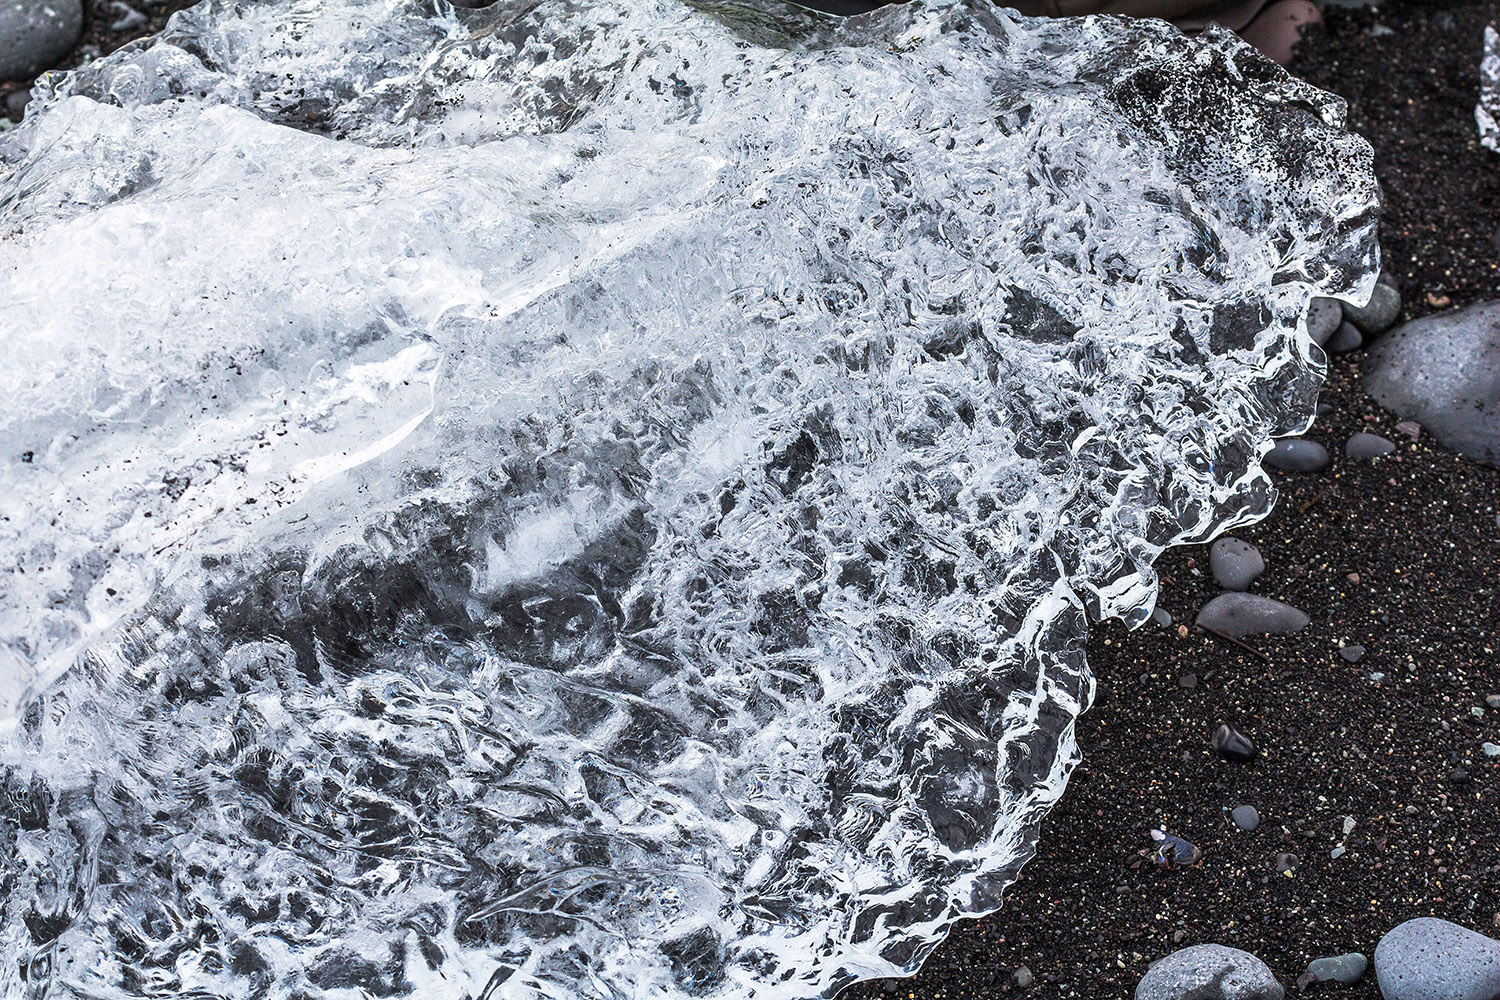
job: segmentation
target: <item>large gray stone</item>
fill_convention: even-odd
[[[1500,996],[1500,943],[1456,924],[1441,919],[1425,917],[1406,921],[1389,931],[1376,946],[1374,964],[1378,983],[1384,1000],[1497,1000]]]
[[[1489,465],[1500,465],[1500,302],[1489,302],[1474,307],[1431,315],[1399,327],[1368,351],[1364,365],[1364,387],[1377,401],[1400,416],[1415,419],[1448,448]]]
[[[1284,990],[1265,963],[1253,955],[1238,949],[1215,944],[1207,944],[1190,947],[1173,953],[1151,967],[1135,990],[1135,1000],[1284,1000]]]
[[[53,66],[63,59],[78,41],[82,33],[83,15],[81,0],[0,0],[0,81],[28,80]]]
[[[1196,624],[1236,637],[1255,634],[1281,634],[1301,631],[1309,622],[1309,617],[1297,608],[1259,595],[1231,592],[1214,597],[1201,609],[1196,619]]]
[[[1215,541],[1210,550],[1210,571],[1218,585],[1228,591],[1245,591],[1253,581],[1265,571],[1264,559],[1256,547],[1240,539],[1227,536]]]

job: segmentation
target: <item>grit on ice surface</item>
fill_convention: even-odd
[[[1014,21],[985,2],[915,5],[844,23],[767,7],[632,2],[458,11],[392,3],[210,3],[178,17],[162,38],[55,81],[1,148],[8,367],[0,625],[15,721],[8,757],[5,946],[0,988],[38,981],[145,997],[241,987],[335,997],[340,991],[803,996],[916,965],[956,918],[996,908],[1075,760],[1071,725],[1090,696],[1085,615],[1145,618],[1160,550],[1263,515],[1274,497],[1258,461],[1271,435],[1299,430],[1311,415],[1320,362],[1301,323],[1311,293],[1367,295],[1375,264],[1369,148],[1342,131],[1341,108],[1219,32],[1189,42],[1160,22]]]

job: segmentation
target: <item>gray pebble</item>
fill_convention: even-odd
[[[1286,438],[1277,441],[1263,461],[1269,467],[1285,471],[1310,472],[1320,472],[1328,467],[1330,459],[1327,450],[1319,443],[1301,438]]]
[[[1162,627],[1169,627],[1173,620],[1171,614],[1163,608],[1157,607],[1152,610],[1151,619],[1154,623]]]
[[[1283,873],[1293,871],[1299,859],[1296,854],[1287,852],[1277,853],[1275,861],[1275,868],[1278,873]]]
[[[1196,674],[1189,672],[1181,675],[1178,680],[1179,686],[1185,689],[1197,689],[1199,681]]]
[[[1231,592],[1214,597],[1201,609],[1196,619],[1198,625],[1235,637],[1257,634],[1281,634],[1299,632],[1311,621],[1305,613],[1294,607],[1259,595]]]
[[[1284,1000],[1285,992],[1263,961],[1244,951],[1216,944],[1191,946],[1173,953],[1152,966],[1137,986],[1134,1000]]]
[[[1493,1000],[1500,995],[1500,943],[1453,923],[1435,918],[1424,917],[1406,921],[1394,928],[1381,939],[1374,953],[1374,964],[1379,987],[1385,1000]]]
[[[1332,981],[1347,984],[1356,983],[1362,978],[1368,966],[1368,961],[1365,956],[1359,953],[1349,953],[1342,955],[1316,959],[1308,964],[1307,973],[1313,981],[1320,982]]]
[[[1339,845],[1330,852],[1330,857],[1332,860],[1336,860],[1344,856],[1346,849],[1343,845]]]
[[[1343,322],[1325,345],[1328,353],[1335,354],[1346,353],[1357,349],[1363,345],[1363,335],[1351,323]]]
[[[1034,982],[1034,975],[1026,966],[1022,966],[1017,969],[1013,975],[1017,986],[1021,988],[1026,988],[1031,986]]]
[[[1379,282],[1375,285],[1370,302],[1362,308],[1344,304],[1343,309],[1346,318],[1362,333],[1371,335],[1380,334],[1394,325],[1399,316],[1401,308],[1401,297],[1397,290],[1384,282]]]
[[[0,6],[0,81],[25,81],[56,65],[76,44],[82,34],[83,12],[80,0],[5,0]]]
[[[1231,812],[1231,818],[1235,825],[1245,832],[1252,832],[1257,829],[1260,824],[1260,815],[1253,805],[1242,805],[1234,808]]]
[[[1256,547],[1240,539],[1226,536],[1215,541],[1210,550],[1210,570],[1219,587],[1232,591],[1245,591],[1254,580],[1264,572],[1266,563]]]
[[[1485,696],[1485,703],[1491,708],[1496,709],[1500,709],[1500,694],[1491,694]]]
[[[26,108],[30,101],[31,93],[30,88],[22,88],[7,95],[5,102],[5,116],[15,123],[19,123],[23,120]]]
[[[1373,346],[1363,364],[1364,386],[1376,401],[1404,418],[1412,418],[1447,447],[1477,461],[1500,466],[1500,302],[1494,302],[1433,314],[1403,325]]]
[[[1341,658],[1352,664],[1361,662],[1366,656],[1367,651],[1362,645],[1352,644],[1340,648],[1338,652]]]
[[[1324,297],[1316,297],[1311,300],[1306,320],[1307,329],[1312,340],[1320,346],[1326,344],[1343,321],[1342,305],[1337,300]]]
[[[1394,451],[1396,446],[1389,440],[1381,436],[1365,432],[1361,432],[1353,435],[1347,442],[1345,448],[1345,454],[1347,458],[1358,460],[1368,459],[1388,454]]]
[[[1486,741],[1481,744],[1481,751],[1487,756],[1500,756],[1500,746],[1491,742]]]

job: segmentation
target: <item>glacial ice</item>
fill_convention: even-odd
[[[1480,70],[1480,95],[1475,114],[1482,145],[1495,152],[1500,152],[1500,35],[1493,26],[1487,26],[1484,33],[1484,50]]]
[[[1308,422],[1323,361],[1300,322],[1312,294],[1367,296],[1376,267],[1369,147],[1344,131],[1341,102],[1292,79],[1221,30],[1190,40],[1157,20],[1029,20],[980,0],[928,0],[842,21],[767,0],[506,0],[476,11],[433,0],[206,0],[152,39],[43,84],[22,126],[0,138],[0,339],[4,348],[0,509],[0,666],[9,731],[0,754],[0,995],[181,998],[809,997],[916,967],[956,919],[995,910],[1077,758],[1071,727],[1093,693],[1083,651],[1089,617],[1147,617],[1159,551],[1263,516],[1275,495],[1258,462],[1270,439]]]

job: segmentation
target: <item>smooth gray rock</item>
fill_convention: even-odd
[[[1380,435],[1364,432],[1354,434],[1346,443],[1345,454],[1347,458],[1358,460],[1368,459],[1391,453],[1397,448],[1394,443]]]
[[[1349,953],[1342,955],[1316,959],[1309,963],[1306,972],[1313,982],[1326,982],[1331,981],[1349,984],[1358,982],[1363,976],[1368,966],[1368,961],[1365,956],[1359,953]]]
[[[1500,302],[1489,302],[1477,306],[1435,314],[1402,325],[1374,346],[1363,363],[1364,387],[1378,402],[1398,415],[1416,420],[1445,446],[1475,460],[1500,467]]]
[[[1334,299],[1316,296],[1310,303],[1306,321],[1309,334],[1312,340],[1320,346],[1325,345],[1344,320],[1341,303]]]
[[[1284,990],[1264,962],[1247,952],[1216,944],[1192,946],[1175,952],[1153,965],[1137,986],[1134,1000],[1284,1000]]]
[[[1242,805],[1234,808],[1231,812],[1231,819],[1237,827],[1246,832],[1252,832],[1257,829],[1260,824],[1260,815],[1253,805]]]
[[[1344,322],[1337,329],[1325,345],[1328,353],[1340,354],[1355,350],[1362,346],[1365,339],[1358,329],[1348,322]]]
[[[83,15],[81,0],[0,0],[0,80],[8,81],[27,80],[56,65],[77,43],[82,33]]]
[[[1406,921],[1389,931],[1376,946],[1373,963],[1381,992],[1385,1000],[1496,1000],[1500,995],[1500,943],[1453,923],[1436,918],[1424,917]]]
[[[1338,652],[1341,658],[1352,664],[1361,662],[1365,658],[1367,651],[1362,645],[1352,644],[1340,648]]]
[[[1162,608],[1157,607],[1152,610],[1151,620],[1160,627],[1167,627],[1171,626],[1173,620],[1171,614]]]
[[[1257,548],[1249,543],[1233,537],[1227,536],[1215,541],[1210,550],[1210,571],[1220,587],[1230,591],[1245,591],[1265,570],[1264,560]]]
[[[1343,308],[1345,316],[1360,332],[1370,335],[1379,334],[1390,328],[1398,319],[1401,308],[1401,296],[1395,288],[1383,282],[1378,282],[1375,286],[1370,302],[1364,307],[1352,306],[1346,303]]]
[[[1316,442],[1302,438],[1286,438],[1277,441],[1263,461],[1266,466],[1285,471],[1310,472],[1320,472],[1328,467],[1330,460],[1329,454],[1324,446]]]
[[[1256,634],[1280,634],[1298,632],[1309,624],[1309,617],[1299,609],[1275,600],[1257,595],[1231,592],[1214,597],[1201,609],[1196,619],[1197,624],[1234,637]]]

